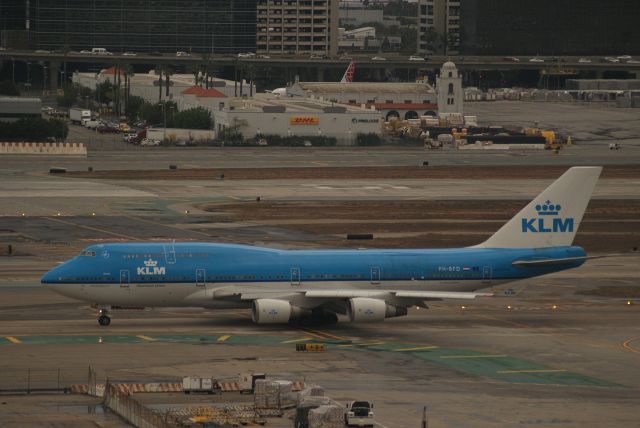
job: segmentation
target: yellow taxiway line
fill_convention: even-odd
[[[279,342],[282,344],[285,344],[301,342],[304,341],[313,340],[313,338],[306,337],[304,338],[296,339]]]
[[[232,336],[230,335],[222,335],[224,336],[220,336],[217,340],[219,342],[224,342],[230,338]]]
[[[509,356],[505,354],[496,354],[494,355],[452,355],[440,356],[441,359],[462,359],[481,358],[504,358]]]
[[[529,373],[546,373],[561,372],[565,372],[568,370],[562,369],[540,369],[536,370],[513,370],[497,371],[497,373],[502,374],[510,374]]]
[[[406,352],[419,351],[433,349],[440,348],[437,346],[421,346],[423,347],[404,348],[398,349],[394,349],[393,352]]]
[[[349,340],[346,338],[342,337],[325,332],[321,331],[304,328],[300,329],[310,335],[324,339],[329,339],[342,341],[345,340]]]
[[[146,341],[153,341],[156,340],[151,337],[144,335],[137,335],[136,337]]]
[[[5,336],[5,340],[6,339],[10,342],[14,344],[18,344],[22,343],[18,338],[11,336]]]
[[[637,338],[631,338],[627,340],[622,343],[622,347],[626,350],[630,352],[636,353],[640,353],[640,351],[631,346],[630,344],[635,341],[639,339],[639,338],[635,337]]]

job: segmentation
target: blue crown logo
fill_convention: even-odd
[[[561,205],[557,204],[553,204],[550,200],[548,200],[542,204],[536,204],[535,208],[539,215],[544,216],[551,216],[558,215],[560,210],[562,209]]]

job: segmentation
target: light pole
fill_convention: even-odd
[[[166,139],[166,101],[163,100],[162,104],[163,118],[163,141],[167,140]]]

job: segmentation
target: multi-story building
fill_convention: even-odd
[[[637,20],[640,15],[640,2],[636,0],[620,0],[605,2],[597,0],[419,0],[418,11],[418,51],[424,54],[434,53],[452,55],[599,55],[640,54],[640,27]]]
[[[338,46],[338,0],[257,0],[257,52],[265,54],[275,53],[288,54],[297,54],[304,53],[322,55],[336,55]]]
[[[230,53],[254,51],[256,40],[256,0],[42,0],[14,0],[13,3],[21,3],[27,9],[31,23],[29,31],[32,47],[50,50],[67,48],[77,50],[99,47],[115,52],[131,51],[146,52],[167,52],[186,51],[200,53]]]
[[[422,54],[430,54],[435,53],[449,55],[454,55],[459,52],[460,44],[460,30],[461,0],[419,0],[418,7],[418,52]]]

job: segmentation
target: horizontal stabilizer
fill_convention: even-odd
[[[602,255],[600,256],[587,256],[573,257],[549,259],[515,260],[517,261],[512,262],[512,265],[517,267],[540,266],[549,266],[566,264],[570,264],[578,262],[582,262],[587,260],[607,257],[611,257],[608,255]]]

